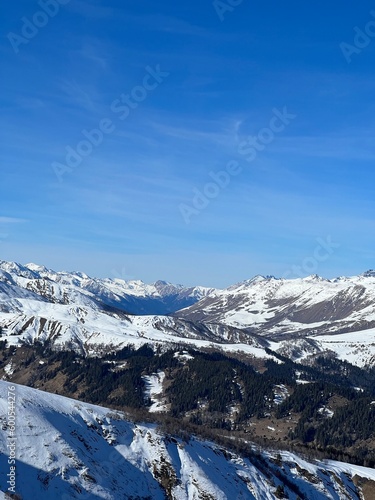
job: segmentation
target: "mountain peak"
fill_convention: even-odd
[[[152,284],[154,284],[154,286],[167,286],[171,285],[171,283],[163,280],[158,280]]]
[[[159,294],[162,296],[177,294],[178,294],[181,289],[183,288],[182,285],[175,285],[168,282],[162,280],[158,280],[153,284]]]
[[[371,269],[362,274],[363,277],[375,277],[375,270]]]
[[[317,274],[312,274],[308,276],[304,278],[303,277],[304,281],[310,281],[319,282],[326,281],[326,279],[322,277]]]
[[[0,269],[4,271],[9,273],[13,273],[21,277],[32,279],[36,277],[36,273],[27,267],[20,264],[16,262],[12,262],[4,261],[0,260]]]
[[[266,277],[262,275],[255,275],[254,277],[246,281],[249,285],[250,284],[261,282],[267,280],[267,277]]]
[[[267,275],[265,276],[261,275],[257,275],[252,278],[235,284],[228,287],[226,290],[231,291],[238,290],[236,289],[250,287],[258,283],[267,282],[271,280],[275,280],[278,279],[271,275]]]
[[[32,271],[40,273],[42,272],[44,273],[48,272],[48,270],[45,266],[36,264],[34,263],[29,263],[25,265],[25,267]]]

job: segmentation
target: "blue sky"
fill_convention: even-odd
[[[1,6],[1,107],[0,258],[24,263],[32,261],[60,270],[82,270],[91,275],[142,279],[148,283],[160,279],[187,284],[226,286],[257,274],[307,276],[310,271],[328,277],[357,274],[375,266],[374,170],[375,156],[375,21],[372,3],[279,1],[253,2],[198,2],[94,0],[64,0],[65,5],[54,2],[56,14],[41,14],[43,1],[20,1]],[[271,136],[266,134],[275,112],[285,110],[295,117]],[[236,162],[238,173],[221,186],[213,186],[213,176],[225,170],[229,162]],[[262,133],[268,144],[259,143],[254,160],[241,153],[248,139]],[[79,145],[88,133],[104,124],[107,129],[88,150]],[[66,163],[67,147],[90,152],[77,165]],[[196,192],[211,194],[197,209]],[[364,40],[356,36],[355,28],[371,33]],[[335,243],[332,250],[321,245],[328,238]],[[344,56],[342,42],[352,46]]]

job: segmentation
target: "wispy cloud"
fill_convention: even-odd
[[[85,88],[83,84],[79,84],[75,79],[62,79],[60,82],[60,87],[68,99],[69,102],[91,112],[96,111],[96,107],[93,98],[96,93],[95,87],[91,87],[91,89]]]
[[[94,46],[92,43],[85,42],[82,47],[78,52],[81,56],[89,61],[93,62],[99,66],[101,70],[106,70],[108,67],[108,62],[109,58],[105,56],[105,54],[100,55],[97,45]]]
[[[0,216],[0,224],[15,224],[29,222],[25,219],[17,218],[12,217]]]

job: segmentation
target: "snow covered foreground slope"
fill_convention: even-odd
[[[320,500],[331,499],[339,500],[360,498],[352,481],[354,475],[375,480],[375,470],[337,462],[309,463],[290,453],[283,452],[275,459],[277,453],[263,453],[250,459],[244,459],[212,443],[192,438],[188,443],[161,434],[151,425],[140,425],[129,422],[121,413],[22,386],[16,385],[17,445],[17,464],[16,491],[23,500],[46,499],[161,499],[168,498],[177,500],[274,499],[276,488],[283,484],[290,499],[303,498]],[[6,420],[8,383],[0,380],[0,408],[2,428],[0,435],[0,498],[5,498],[3,493],[7,491],[6,474],[9,469],[6,456],[7,434]]]

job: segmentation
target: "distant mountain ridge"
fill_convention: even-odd
[[[92,278],[82,272],[57,272],[33,263],[22,265],[14,262],[0,261],[0,281],[15,285],[35,293],[53,302],[60,303],[74,303],[76,300],[100,304],[119,309],[129,314],[141,315],[146,314],[168,314],[191,305],[208,295],[216,293],[216,289],[199,286],[193,287],[185,287],[181,285],[176,285],[160,280],[150,285],[146,284],[140,280],[126,281],[118,278],[110,279]]]
[[[359,330],[363,330],[375,327],[375,272],[371,270],[358,276],[337,278],[329,280],[316,275],[294,279],[279,279],[272,277],[255,277],[203,298],[197,303],[175,314],[179,317],[195,321],[225,324],[244,329],[250,332],[276,339],[291,333],[299,333],[303,336],[313,334],[342,333]]]

